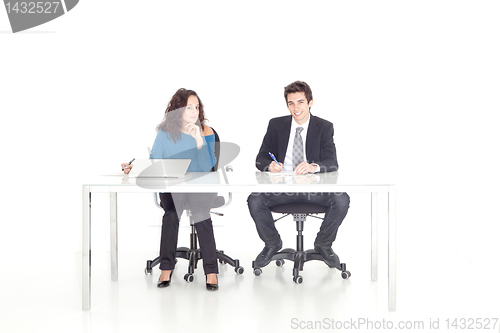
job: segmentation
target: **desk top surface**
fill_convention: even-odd
[[[354,177],[350,175],[345,176],[339,172],[319,173],[299,176],[288,174],[274,174],[259,171],[250,173],[226,172],[227,178],[220,172],[197,173],[195,172],[187,174],[186,178],[180,179],[157,179],[151,178],[147,179],[130,177],[127,175],[105,176],[97,176],[84,183],[84,186],[125,187],[138,187],[147,190],[155,190],[159,191],[163,189],[168,190],[176,189],[185,190],[189,188],[202,191],[214,189],[218,190],[238,188],[252,190],[255,186],[255,190],[264,191],[264,190],[275,191],[280,191],[286,189],[303,189],[309,191],[321,191],[321,188],[328,187],[336,187],[377,186],[381,187],[386,186],[394,186],[394,183],[384,182],[367,181],[367,179],[377,179],[377,177],[370,177],[362,176]]]

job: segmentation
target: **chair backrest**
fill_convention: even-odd
[[[211,171],[217,171],[218,169],[220,153],[220,139],[217,132],[212,128],[215,138],[215,144],[214,148],[215,152],[216,162]]]
[[[213,172],[217,172],[218,170],[219,163],[220,157],[220,139],[218,134],[215,129],[212,128],[215,138],[215,144],[214,149],[215,153],[216,161],[215,165],[212,167],[211,171]],[[222,196],[217,196],[217,197],[212,206],[212,208],[218,208],[224,206],[226,202],[225,198]]]

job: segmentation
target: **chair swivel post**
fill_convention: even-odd
[[[194,225],[194,221],[191,210],[187,209],[186,212],[186,216],[189,218],[191,231],[190,236],[190,240],[189,259],[188,274],[186,275],[192,275],[197,267],[197,264],[199,259],[200,253],[198,250],[198,244],[196,230]],[[186,277],[186,281],[187,281],[189,277]]]
[[[195,228],[194,223],[194,219],[193,219],[191,210],[186,210],[186,214],[189,218],[190,222],[191,233],[190,236],[190,248],[192,249],[196,249],[198,248],[197,241],[197,237]]]
[[[296,222],[296,228],[297,232],[296,241],[296,251],[298,252],[302,252],[304,247],[303,246],[303,236],[302,232],[304,227],[304,222],[306,218],[306,214],[293,214],[294,219]]]

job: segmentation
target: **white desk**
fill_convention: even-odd
[[[388,309],[393,312],[396,308],[396,221],[395,184],[390,184],[363,182],[358,176],[356,181],[340,177],[338,172],[318,174],[313,175],[316,181],[312,183],[304,182],[304,178],[287,177],[283,180],[269,177],[269,174],[257,172],[242,174],[229,172],[226,180],[220,173],[191,173],[189,177],[183,181],[150,180],[146,181],[140,180],[126,176],[118,176],[98,177],[94,180],[83,185],[83,234],[82,287],[83,309],[89,311],[91,303],[91,193],[110,193],[111,252],[111,264],[112,280],[118,280],[117,215],[117,193],[138,193],[171,192],[175,193],[190,192],[208,193],[213,192],[245,192],[292,193],[345,192],[349,193],[358,192],[366,192],[371,193],[371,277],[372,281],[377,281],[378,274],[378,193],[387,193],[388,197],[388,298]]]

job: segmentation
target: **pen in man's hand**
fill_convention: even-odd
[[[270,151],[269,154],[274,161],[279,165],[280,164],[275,157]]]
[[[136,159],[134,158],[128,163],[128,165],[132,165],[130,164]],[[125,168],[123,166],[122,170],[123,172]]]

